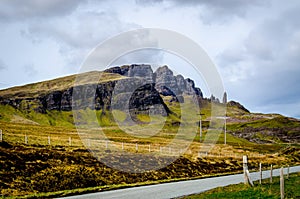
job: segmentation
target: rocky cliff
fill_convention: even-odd
[[[168,66],[162,66],[157,69],[153,74],[153,72],[150,65],[140,65],[132,64],[134,65],[129,65],[118,67],[109,68],[103,72],[116,73],[124,76],[131,77],[142,78],[145,82],[154,84],[156,89],[161,95],[166,96],[173,96],[172,100],[175,100],[181,102],[183,99],[182,95],[195,95],[203,99],[203,95],[201,89],[196,87],[194,81],[188,78],[186,79],[181,75],[174,76],[173,71],[168,68]]]
[[[18,88],[16,92],[0,91],[0,103],[6,105],[10,105],[20,110],[27,111],[33,110],[42,113],[53,110],[62,111],[70,111],[74,107],[79,109],[83,108],[87,108],[99,110],[110,110],[113,102],[113,108],[120,109],[126,107],[135,112],[147,112],[151,111],[155,114],[167,115],[170,111],[164,102],[161,96],[172,96],[171,100],[176,101],[183,102],[183,95],[194,95],[200,98],[203,97],[200,89],[195,87],[194,82],[190,79],[185,79],[180,75],[174,76],[172,71],[166,66],[159,67],[154,73],[150,65],[140,65],[134,64],[117,67],[113,67],[105,70],[103,74],[119,74],[118,78],[109,78],[99,82],[91,81],[86,81],[83,83],[75,86],[70,83],[68,86],[51,89],[42,89],[41,84],[50,84],[47,82],[43,82]],[[53,85],[60,85],[64,79],[60,77],[57,81],[52,79]],[[90,77],[99,75],[98,71],[97,74],[91,73],[86,74],[86,80]],[[38,88],[33,95],[28,94],[28,90],[33,90],[31,89]],[[67,82],[75,81],[76,76],[72,76]]]

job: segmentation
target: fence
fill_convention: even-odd
[[[184,153],[189,154],[195,155],[199,157],[215,158],[222,157],[230,158],[241,159],[243,154],[242,151],[234,153],[233,151],[225,151],[227,150],[217,151],[217,150],[197,152],[200,145],[195,149],[189,149],[187,150],[183,149],[179,146],[169,146],[165,144],[153,143],[127,142],[117,141],[119,142],[112,141],[102,138],[86,138],[78,136],[77,132],[66,134],[53,133],[49,134],[43,133],[30,135],[27,133],[4,133],[0,129],[0,141],[5,141],[22,144],[33,145],[63,146],[74,147],[83,147],[85,146],[97,150],[123,151],[145,153],[158,153],[163,155],[167,155],[176,156]],[[266,155],[260,154],[249,154],[249,157],[262,158]]]
[[[251,179],[250,173],[247,166],[247,156],[243,156],[243,164],[244,178],[244,182],[245,184],[249,184],[252,186],[254,186],[253,182]],[[281,199],[284,199],[284,182],[285,178],[284,173],[284,169],[282,166],[280,169],[280,195]],[[263,175],[262,174],[262,163],[259,163],[259,184],[262,184]],[[270,182],[272,185],[273,181],[273,165],[270,165]],[[289,164],[286,169],[286,177],[288,180],[289,176]]]

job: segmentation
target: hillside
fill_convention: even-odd
[[[7,89],[0,91],[0,128],[3,134],[0,144],[0,197],[13,197],[31,194],[28,198],[49,198],[124,187],[217,175],[242,172],[242,155],[249,155],[249,169],[255,169],[260,161],[265,169],[271,164],[279,166],[299,164],[300,157],[299,148],[299,135],[300,121],[277,114],[252,113],[239,103],[232,101],[227,102],[227,132],[225,145],[224,126],[219,126],[219,129],[209,129],[213,122],[212,106],[224,108],[225,104],[212,96],[212,100],[203,96],[200,88],[195,87],[193,80],[179,75],[175,76],[167,66],[162,66],[153,72],[150,65],[128,65],[109,69],[105,71],[95,71]],[[210,149],[201,154],[200,148],[207,145],[203,141],[216,131],[220,133]],[[194,110],[198,106],[201,110],[202,137],[200,137],[199,117]],[[180,127],[186,130],[177,137]],[[185,116],[180,107],[185,107]],[[150,168],[148,172],[143,172],[145,168]],[[103,132],[99,132],[99,124]],[[177,138],[177,143],[172,144]]]
[[[78,103],[75,108],[89,109],[82,117],[82,123],[87,122],[93,115],[95,111],[98,116],[98,122],[104,126],[113,126],[115,125],[113,116],[111,112],[113,95],[116,95],[119,100],[113,108],[120,111],[118,115],[122,116],[122,109],[126,104],[121,103],[130,97],[130,102],[129,106],[131,117],[138,123],[147,123],[150,112],[154,110],[154,114],[168,116],[171,125],[180,122],[180,112],[178,108],[185,98],[189,96],[195,98],[201,109],[204,129],[208,127],[210,120],[211,103],[223,106],[218,99],[211,100],[210,98],[204,98],[200,88],[195,87],[194,81],[181,75],[174,76],[172,71],[166,66],[162,66],[153,72],[150,65],[127,65],[119,67],[112,67],[102,72],[98,71],[89,72],[78,75],[73,75],[52,80],[16,87],[0,90],[0,121],[5,122],[52,126],[57,126],[73,128],[74,124],[72,108],[74,108],[74,103]],[[295,119],[273,114],[270,115],[250,113],[246,108],[237,102],[231,101],[227,103],[227,131],[235,137],[245,139],[251,142],[260,143],[298,143],[300,140],[300,121]],[[89,95],[89,100],[95,102],[88,105],[82,103],[80,98],[84,98]],[[131,87],[136,88],[133,94],[130,91]],[[94,94],[89,94],[90,90],[95,90]],[[152,106],[160,107],[155,109],[151,108]]]

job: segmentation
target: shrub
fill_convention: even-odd
[[[99,173],[95,172],[94,168],[90,167],[85,167],[81,165],[71,165],[69,166],[60,166],[56,167],[48,168],[32,176],[25,186],[22,187],[40,192],[46,192],[64,190],[68,190],[78,188],[91,187],[105,185],[104,181]]]

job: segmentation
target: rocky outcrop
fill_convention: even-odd
[[[140,112],[165,115],[170,113],[161,96],[172,96],[171,101],[183,102],[183,95],[195,95],[202,98],[202,93],[200,89],[195,86],[194,82],[190,78],[186,79],[181,75],[174,76],[173,72],[166,66],[159,67],[154,73],[150,65],[142,65],[135,64],[118,67],[112,67],[103,72],[110,73],[116,73],[130,78],[107,81],[100,83],[85,84],[47,92],[42,92],[36,97],[26,97],[26,93],[21,95],[8,95],[10,97],[0,96],[0,103],[10,105],[18,109],[29,111],[33,110],[42,113],[53,110],[62,111],[70,111],[73,109],[82,109],[87,108],[99,110],[110,110],[114,108],[118,109],[129,108],[131,112]]]
[[[168,115],[170,111],[155,88],[153,83],[151,84],[143,84],[143,80],[136,78],[130,78],[117,81],[110,81],[98,84],[82,85],[69,88],[66,90],[58,91],[54,91],[36,98],[27,98],[26,96],[21,98],[18,96],[7,99],[1,98],[0,103],[6,105],[10,105],[23,111],[34,111],[42,113],[53,110],[62,111],[70,111],[73,109],[84,109],[88,108],[92,109],[108,111],[113,108],[122,110],[123,108],[129,109],[130,113],[138,114],[138,112],[148,114],[148,113],[155,114]],[[112,108],[112,101],[115,102]]]
[[[135,114],[139,113],[148,114],[153,114],[168,115],[170,112],[169,108],[165,104],[163,100],[158,92],[155,88],[153,83],[145,83],[143,78],[132,78],[128,79],[124,79],[117,82],[112,93],[113,95],[111,99],[112,109],[117,109],[122,110],[126,112],[129,106],[130,113]]]
[[[104,72],[111,73],[116,73],[124,76],[131,77],[141,78],[148,83],[153,83],[153,73],[152,69],[150,65],[140,64],[142,65],[135,64],[131,64],[133,65],[126,65],[119,67],[120,66],[110,68],[104,71]]]
[[[172,96],[177,99],[175,100],[180,102],[182,100],[178,100],[179,98],[183,100],[182,95],[194,95],[203,98],[203,95],[201,89],[196,87],[194,81],[188,78],[186,79],[181,75],[174,76],[173,72],[166,66],[161,66],[163,67],[160,67],[155,71],[154,76],[156,88],[159,92],[161,94],[165,96]]]
[[[173,72],[166,66],[162,66],[164,67],[160,67],[155,71],[154,75],[155,79],[155,87],[158,91],[160,93],[163,95],[177,95],[181,94],[177,84],[176,78],[173,74]],[[169,90],[171,92],[166,93],[165,90]]]
[[[203,98],[203,95],[201,89],[196,87],[194,81],[188,78],[186,79],[181,75],[174,76],[173,71],[168,68],[168,66],[164,66],[160,67],[153,73],[150,65],[140,65],[135,64],[131,65],[127,65],[119,67],[113,67],[106,70],[104,72],[112,73],[116,73],[125,76],[129,77],[142,78],[145,83],[155,83],[155,88],[160,94],[164,96],[168,96],[179,97],[183,95],[195,95]]]

